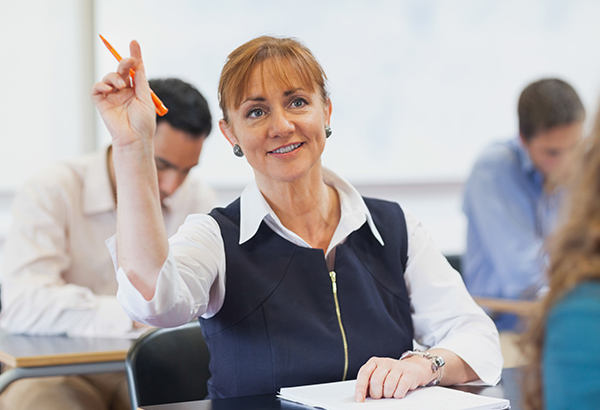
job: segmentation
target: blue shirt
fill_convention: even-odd
[[[468,221],[467,248],[462,263],[462,273],[468,289],[473,295],[516,299],[533,297],[544,284],[545,257],[543,251],[543,242],[554,226],[559,202],[559,194],[550,195],[544,192],[544,177],[534,166],[526,150],[518,138],[495,144],[486,149],[477,161],[465,186],[463,208]]]
[[[542,358],[543,392],[546,410],[568,409],[575,409],[582,410],[599,408],[600,382],[600,281],[591,281],[580,284],[553,307],[547,319],[545,337],[545,345]]]

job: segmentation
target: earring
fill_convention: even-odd
[[[244,155],[244,154],[241,148],[238,144],[235,144],[233,147],[233,152],[235,156],[239,157],[243,157]]]
[[[332,130],[330,126],[329,125],[325,125],[325,132],[326,138],[329,138],[331,136],[332,132]]]

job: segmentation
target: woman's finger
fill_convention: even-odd
[[[416,382],[416,378],[406,374],[403,375],[398,382],[396,390],[393,397],[396,398],[404,398],[408,391],[415,389],[420,385]]]
[[[355,390],[355,400],[358,402],[364,402],[370,382],[371,375],[376,368],[377,367],[374,358],[371,358],[361,367],[357,375],[357,378]]]
[[[384,361],[383,363],[377,362],[377,368],[373,372],[370,379],[369,386],[369,396],[375,399],[379,399],[383,397],[383,390],[385,381],[389,373],[390,369]]]
[[[112,72],[103,77],[102,82],[112,87],[116,90],[120,90],[125,88],[128,86],[126,82],[121,74],[117,72]]]
[[[388,398],[392,398],[397,390],[398,384],[402,376],[402,372],[397,366],[391,368],[387,375],[383,384],[383,397]]]
[[[136,62],[135,58],[129,57],[121,60],[119,63],[116,71],[120,76],[123,80],[125,84],[130,85],[131,81],[130,77],[131,71],[135,66]]]
[[[135,71],[135,79],[134,83],[135,93],[138,98],[144,100],[151,101],[150,92],[150,88],[146,77],[142,54],[141,47],[137,41],[133,40],[130,44],[130,54],[133,59],[135,59],[135,65],[133,68]]]
[[[95,83],[92,88],[92,96],[105,95],[113,91],[114,87],[102,81],[98,81],[100,82]]]

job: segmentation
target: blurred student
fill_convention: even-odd
[[[584,140],[581,149],[577,149],[576,165],[564,210],[564,221],[549,240],[549,291],[542,303],[539,316],[534,317],[525,339],[529,350],[524,351],[531,359],[525,394],[526,403],[529,409],[598,409],[600,393],[600,115],[591,137]]]
[[[116,209],[118,202],[111,151],[113,147],[109,146],[94,153],[69,161],[59,163],[39,174],[17,191],[13,205],[13,224],[6,239],[4,261],[1,272],[2,288],[2,310],[0,314],[0,328],[13,333],[36,335],[51,335],[121,337],[132,331],[136,324],[127,316],[116,300],[117,284],[112,261],[104,241],[116,232]],[[207,213],[215,204],[215,193],[197,178],[187,174],[198,163],[205,139],[211,131],[211,117],[206,99],[192,86],[178,79],[150,80],[151,87],[170,110],[164,117],[156,116],[157,127],[154,137],[154,148],[163,217],[167,233],[172,236],[190,213]],[[94,375],[21,380],[12,384],[0,398],[0,409],[32,408],[57,409],[129,409],[125,374]]]
[[[467,246],[462,265],[462,273],[468,289],[475,296],[494,297],[514,299],[528,299],[534,297],[544,285],[544,272],[546,261],[542,248],[544,240],[554,227],[562,189],[553,183],[570,152],[581,138],[585,111],[578,95],[570,85],[559,79],[543,79],[526,86],[518,100],[519,136],[508,141],[496,143],[486,149],[477,161],[465,186],[463,208],[468,221]],[[514,316],[496,316],[496,323],[500,330],[514,327],[516,320]]]

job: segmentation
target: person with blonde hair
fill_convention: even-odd
[[[403,398],[407,391],[426,385],[451,384],[480,380],[490,385],[499,382],[502,364],[497,332],[490,318],[471,299],[458,273],[452,269],[420,224],[394,203],[362,197],[347,181],[322,166],[321,157],[331,130],[332,103],[326,88],[326,75],[309,49],[294,39],[263,36],[241,45],[228,56],[219,85],[219,102],[224,115],[218,125],[237,157],[245,157],[253,169],[255,178],[236,201],[207,215],[192,215],[169,241],[160,223],[151,144],[153,109],[138,42],[131,42],[131,57],[120,61],[118,69],[93,86],[92,97],[112,136],[120,202],[116,241],[110,245],[118,266],[119,300],[134,320],[156,326],[176,326],[198,317],[211,355],[209,398],[275,393],[282,387],[357,378],[356,400],[362,402],[366,396]],[[413,349],[413,339],[429,348],[425,352]],[[129,69],[137,71],[134,84],[130,82]]]
[[[564,221],[549,239],[548,248],[550,262],[548,272],[549,290],[542,302],[538,313],[532,320],[524,339],[525,352],[530,359],[525,393],[526,405],[531,409],[597,409],[600,390],[600,116],[599,112],[591,137],[584,139],[576,152],[563,216]]]

